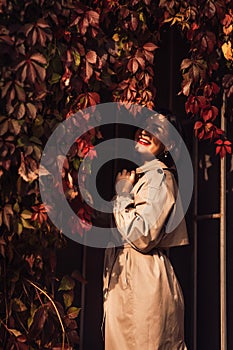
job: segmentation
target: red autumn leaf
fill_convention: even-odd
[[[208,31],[203,32],[199,32],[195,37],[194,41],[195,43],[195,47],[202,52],[207,52],[205,53],[209,54],[213,51],[216,44],[216,36],[214,33],[207,30]]]
[[[10,82],[9,80],[7,83],[6,81],[5,87],[4,85],[1,89],[1,96],[3,99],[6,95],[9,89],[12,84],[11,80]]]
[[[22,119],[24,117],[26,109],[25,110],[25,105],[24,103],[20,103],[15,109],[15,111],[14,115],[15,115],[17,119]]]
[[[12,206],[11,204],[6,204],[3,209],[3,221],[9,231],[10,231],[10,218],[14,215],[13,211]]]
[[[222,83],[223,87],[226,93],[226,96],[229,98],[232,94],[233,96],[233,74],[226,74],[223,76]]]
[[[227,153],[231,154],[232,152],[232,145],[231,147],[232,143],[228,140],[224,140],[220,139],[215,142],[216,146],[217,144],[216,149],[216,155],[219,154],[222,159],[226,154]]]
[[[182,93],[186,96],[188,96],[190,94],[190,90],[192,82],[192,80],[190,79],[188,80],[184,80],[182,83]]]
[[[87,18],[85,16],[80,22],[79,20],[78,28],[79,26],[79,30],[81,34],[82,35],[84,36],[86,34],[87,30],[88,26],[89,28],[89,23]]]
[[[46,72],[45,68],[36,63],[33,63],[33,66],[37,74],[37,78],[38,76],[40,80],[43,81],[44,81],[46,76]]]
[[[227,13],[226,13],[224,17],[221,21],[221,24],[226,27],[229,27],[231,25],[232,21],[232,16]]]
[[[89,64],[86,60],[86,67],[85,74],[86,72],[84,80],[86,83],[89,81],[93,74],[93,69],[91,65],[92,64]]]
[[[28,156],[24,157],[23,153],[21,151],[21,162],[20,166],[18,170],[18,174],[27,182],[30,182],[36,180],[38,177],[38,165],[37,163],[32,157]]]
[[[200,111],[200,109],[206,108],[209,104],[207,100],[204,96],[196,96],[190,95],[192,96],[189,96],[185,104],[186,113],[191,113],[195,115]]]
[[[202,110],[201,109],[201,114],[200,114],[204,121],[206,122],[212,120],[210,121],[214,121],[216,118],[218,114],[218,108],[214,106],[209,106],[211,107],[206,108]]]
[[[195,21],[193,24],[192,22],[191,28],[188,30],[186,35],[188,40],[191,41],[192,41],[195,35],[195,31],[199,28],[199,26]]]
[[[96,12],[92,10],[91,10],[86,13],[86,16],[90,25],[90,26],[94,27],[99,28],[99,21],[100,15]]]
[[[89,98],[89,102],[90,106],[92,106],[100,103],[100,95],[98,93],[94,92],[89,92],[88,94]]]
[[[138,62],[136,58],[131,58],[128,62],[127,67],[130,72],[134,74],[136,73],[139,67],[139,66]]]
[[[145,62],[144,58],[140,57],[136,57],[136,58],[138,62],[141,67],[141,69],[143,69],[144,71],[145,66]]]
[[[52,37],[52,36],[48,29],[50,28],[50,27],[47,22],[43,19],[39,19],[36,23],[30,23],[26,24],[23,30],[24,33],[27,38],[27,42],[32,45],[34,45],[38,42],[41,46],[45,47],[46,46],[46,42],[47,40],[51,41]]]
[[[215,15],[216,11],[216,7],[214,3],[214,1],[206,1],[205,4],[204,11],[204,15],[208,18],[210,19]]]
[[[131,18],[131,27],[134,32],[137,28],[138,26],[138,18],[134,15],[132,13]]]
[[[16,71],[17,71],[21,68],[22,68],[21,75],[20,74],[21,80],[20,78],[21,82],[24,82],[27,77],[31,83],[35,83],[36,78],[39,78],[39,80],[43,81],[45,80],[46,72],[45,68],[40,65],[42,64],[46,64],[46,60],[44,56],[39,53],[35,53],[37,54],[32,54],[31,56],[27,57],[19,63],[16,67]]]
[[[144,43],[143,48],[144,50],[152,52],[156,49],[158,48],[158,46],[151,42],[149,42],[145,44]]]
[[[14,43],[14,39],[9,36],[9,31],[6,27],[2,26],[0,28],[0,43],[3,42],[1,43],[6,43],[8,45],[12,46]],[[0,5],[1,7],[1,3]]]
[[[91,50],[92,51],[89,51],[86,55],[86,59],[88,63],[95,64],[97,60],[97,56],[96,52]]]
[[[31,63],[28,63],[27,68],[27,76],[29,81],[33,83],[35,82],[36,76],[37,76],[36,71],[34,67]]]
[[[65,67],[65,71],[61,79],[61,81],[66,87],[69,86],[70,82],[70,81],[72,74],[71,70],[66,66]]]
[[[28,112],[29,117],[32,117],[30,118],[35,119],[37,114],[37,109],[35,105],[29,102],[26,104],[26,105]]]
[[[9,125],[9,124],[8,120],[6,120],[4,119],[2,123],[0,125],[0,136],[1,136],[7,133]]]
[[[217,95],[219,93],[220,89],[218,85],[216,83],[213,82],[205,84],[204,89],[203,87],[203,92],[205,96],[209,98],[213,96],[211,95]]]
[[[95,156],[96,158],[96,152],[93,145],[90,140],[89,137],[89,135],[87,135],[86,138],[80,138],[76,140],[77,148],[77,153],[79,157],[84,158],[88,153],[88,155],[92,160]]]
[[[41,28],[50,28],[49,24],[42,18],[40,18],[37,22],[37,26]]]
[[[15,89],[17,96],[20,101],[25,102],[26,98],[26,94],[24,89],[23,88],[23,83],[22,85],[19,81],[15,80]]]
[[[48,206],[45,208],[44,204],[39,204],[41,205],[32,206],[32,208],[34,211],[34,212],[31,217],[31,221],[36,221],[36,220],[41,224],[46,221],[47,221],[48,215],[47,217],[47,212]]]
[[[13,119],[9,121],[9,129],[12,134],[17,135],[19,134],[21,130],[21,126],[17,120]]]
[[[32,54],[30,57],[30,60],[36,61],[36,62],[41,64],[44,65],[48,62],[47,61],[45,57],[41,54],[39,53],[34,53],[36,54]]]
[[[209,139],[213,139],[215,136],[215,131],[216,127],[210,122],[206,123],[200,122],[202,121],[197,121],[194,126],[195,135],[200,139],[204,139],[202,140]]]
[[[77,213],[78,216],[81,220],[82,224],[84,224],[83,228],[84,227],[87,227],[84,225],[88,224],[86,225],[91,225],[91,214],[92,212],[90,207],[86,205],[85,206],[80,208]]]
[[[73,57],[71,51],[72,50],[67,49],[63,56],[63,61],[64,61],[66,66],[70,66],[71,65],[73,61]]]
[[[37,30],[38,36],[38,41],[41,45],[41,46],[45,47],[46,45],[47,38],[46,33],[42,30],[38,28]]]
[[[194,62],[190,59],[186,59],[188,58],[184,59],[183,60],[181,63],[180,69],[183,70],[184,70],[190,67],[193,63]]]

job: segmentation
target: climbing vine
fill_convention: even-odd
[[[233,6],[231,1],[192,0],[188,1],[162,0],[158,1],[144,0],[90,0],[77,1],[69,0],[2,0],[0,4],[0,86],[1,94],[0,109],[0,224],[1,228],[0,239],[0,318],[0,346],[5,349],[27,349],[54,348],[60,346],[78,346],[77,316],[80,309],[74,306],[76,282],[86,283],[76,270],[72,276],[56,277],[56,250],[65,244],[64,236],[50,222],[40,196],[38,177],[39,164],[44,147],[51,134],[61,122],[76,112],[97,104],[111,101],[124,103],[126,107],[134,103],[156,110],[156,69],[154,58],[161,44],[161,30],[176,25],[190,46],[188,57],[184,57],[180,67],[183,80],[179,93],[186,96],[185,108],[187,115],[193,122],[195,135],[201,140],[210,140],[221,158],[231,151],[231,142],[219,125],[221,98],[224,94],[227,102],[233,96],[233,46],[232,42],[233,24]],[[90,158],[97,156],[94,146],[96,140],[102,137],[100,130],[96,129],[82,135],[71,148],[63,167],[63,188],[67,198],[77,214],[83,219],[78,229],[81,236],[86,229],[85,221],[90,221],[90,214],[74,184],[80,164],[87,153]],[[84,115],[80,126],[88,124],[88,115]],[[60,337],[55,334],[55,329],[60,329]]]

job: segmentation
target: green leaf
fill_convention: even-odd
[[[58,291],[67,291],[72,290],[75,286],[75,282],[72,278],[68,276],[64,276],[61,281]]]
[[[37,116],[34,122],[36,126],[39,126],[43,124],[44,120],[44,119],[42,115],[37,115]]]
[[[18,226],[17,231],[18,235],[22,235],[21,234],[23,230],[23,225],[20,223],[18,223]]]
[[[34,136],[32,136],[31,138],[30,136],[30,140],[29,138],[30,142],[31,142],[35,143],[39,145],[42,145],[42,141],[38,138]]]
[[[145,20],[143,12],[140,12],[139,15],[139,19],[141,22],[145,23]]]
[[[26,209],[22,211],[21,216],[23,219],[31,219],[32,215],[32,211],[31,213],[30,211]]]
[[[76,158],[73,160],[73,165],[76,171],[77,169],[78,171],[80,164],[80,159]]]
[[[73,50],[72,53],[73,55],[76,68],[79,67],[81,61],[81,57],[79,53],[77,52],[79,51]]]
[[[31,304],[30,316],[29,317],[27,321],[28,327],[29,328],[31,327],[34,317],[35,313],[37,310],[37,306],[35,304]]]
[[[53,73],[51,79],[49,81],[50,85],[56,84],[60,81],[61,77],[61,75],[57,73]]]
[[[70,307],[67,312],[67,314],[70,320],[71,319],[75,319],[78,315],[81,309],[81,308],[74,307]]]
[[[14,311],[18,312],[22,312],[27,310],[27,308],[25,304],[18,298],[14,298],[13,300],[12,307]]]
[[[36,159],[39,160],[41,159],[41,155],[42,151],[41,150],[38,146],[34,145],[33,147]]]
[[[33,316],[33,320],[29,329],[29,333],[28,334],[29,338],[33,339],[37,339],[40,335],[44,327],[46,321],[48,317],[47,306],[45,305],[41,306],[35,311],[35,312]]]
[[[65,308],[69,308],[72,304],[74,299],[74,294],[73,290],[69,290],[71,291],[67,291],[63,293],[63,297]]]
[[[13,207],[13,210],[17,213],[19,213],[20,209],[18,202],[16,202]]]
[[[22,218],[21,217],[22,224],[24,228],[31,229],[35,229],[35,227],[31,225],[28,221]]]
[[[8,328],[8,331],[16,337],[18,337],[22,335],[23,334],[19,331],[15,329]]]

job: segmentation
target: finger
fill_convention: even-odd
[[[130,175],[130,179],[131,183],[134,183],[135,179],[135,171],[132,171]]]
[[[121,177],[122,176],[121,172],[118,172],[118,173],[116,177],[116,181],[118,181]]]

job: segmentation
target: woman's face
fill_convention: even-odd
[[[147,158],[153,158],[153,157],[158,155],[162,152],[164,151],[165,147],[163,143],[155,136],[154,135],[154,130],[150,129],[151,126],[146,127],[147,130],[144,130],[139,129],[136,133],[135,138],[136,144],[135,148],[137,152],[138,152],[142,155]],[[151,130],[151,134],[148,130]]]

